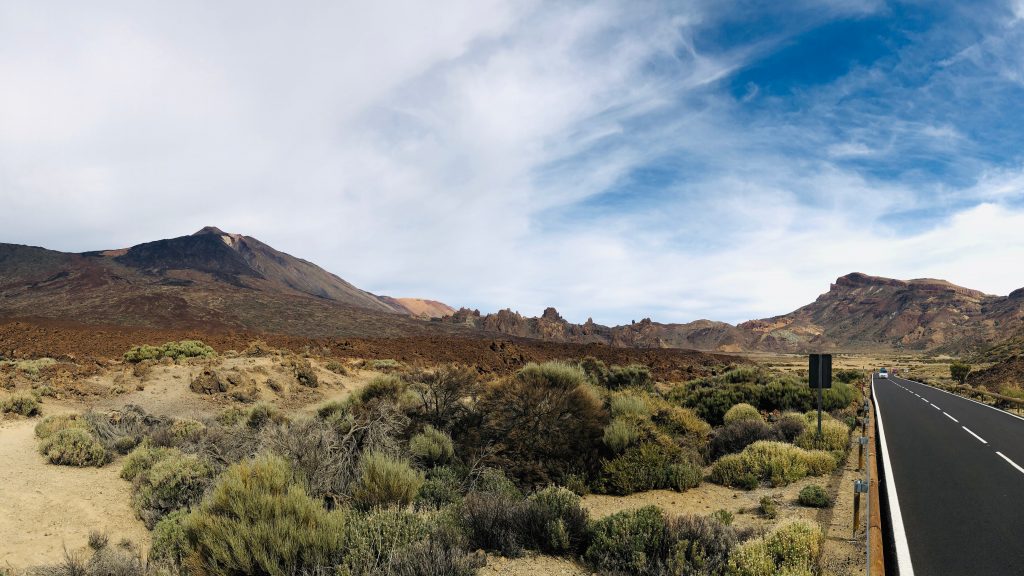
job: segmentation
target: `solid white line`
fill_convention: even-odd
[[[1024,417],[1019,416],[984,403],[953,393],[947,391],[924,383],[911,380],[902,379],[905,381],[926,386],[932,389],[960,399],[965,400],[996,411],[1002,414],[1024,421]]]
[[[1000,452],[997,451],[996,453],[1020,472],[1024,474],[1024,468],[1018,465],[1009,458]]]
[[[875,391],[875,380],[872,376],[872,398],[874,402],[879,438],[882,454],[887,496],[893,535],[893,539],[896,550],[896,560],[899,576],[913,576],[914,573],[907,539],[899,504],[893,475],[891,459],[888,452],[880,408]]]
[[[950,415],[950,414],[943,412],[943,414],[952,420],[957,423],[959,423],[959,421],[955,418]]]
[[[984,444],[988,444],[987,441],[982,438],[966,427],[962,425],[962,428],[977,439]]]
[[[934,404],[932,403],[930,403],[931,405],[932,406],[938,410],[941,410],[941,408],[940,408]]]

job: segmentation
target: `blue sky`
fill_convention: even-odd
[[[784,313],[813,300],[838,276],[853,271],[900,278],[937,277],[999,295],[1024,285],[1024,2],[745,1],[615,2],[393,1],[364,6],[308,1],[299,9],[267,2],[183,3],[0,2],[0,240],[74,251],[110,248],[189,233],[207,224],[250,235],[321,265],[363,288],[382,294],[427,297],[488,311],[508,307],[533,316],[554,305],[570,320],[619,324],[646,317],[670,323],[709,318],[734,322]]]

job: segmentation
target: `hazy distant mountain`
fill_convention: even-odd
[[[814,302],[786,315],[734,325],[704,320],[682,324],[661,324],[647,319],[624,326],[608,327],[588,322],[582,325],[568,323],[551,307],[540,318],[527,318],[509,310],[487,315],[464,309],[447,318],[447,322],[519,336],[540,338],[563,342],[600,342],[612,345],[648,347],[681,347],[705,350],[732,351],[755,350],[786,352],[802,352],[810,350],[845,350],[854,351],[902,349],[922,351],[970,352],[983,348],[1024,325],[1024,288],[1004,297],[988,295],[941,280],[923,279],[904,281],[853,273],[840,278]]]
[[[380,336],[453,329],[411,319],[443,316],[448,306],[423,300],[380,297],[360,289],[308,261],[280,252],[254,238],[206,227],[192,235],[145,243],[125,249],[75,254],[10,244],[0,244],[0,317],[45,318],[78,322],[159,327],[233,328],[307,335],[347,335]]]

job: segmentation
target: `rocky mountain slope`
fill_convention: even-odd
[[[527,318],[509,310],[486,315],[464,308],[448,318],[446,322],[518,336],[540,338],[561,342],[595,342],[621,346],[656,347],[682,347],[703,350],[732,351],[755,350],[783,352],[803,352],[811,350],[882,351],[897,349],[921,351],[973,352],[999,341],[1014,330],[1024,326],[1024,289],[1000,297],[957,286],[943,280],[923,279],[904,281],[853,273],[840,278],[814,302],[788,314],[734,325],[704,320],[682,324],[661,324],[647,319],[624,326],[608,327],[592,323],[570,324],[551,307],[539,318]]]
[[[380,297],[360,289],[309,262],[280,252],[252,237],[227,233],[209,226],[192,235],[146,243],[125,249],[75,254],[10,244],[0,244],[0,318],[41,318],[81,323],[173,328],[237,329],[309,335],[389,336],[423,332],[463,332],[460,328],[417,320],[445,313],[444,304],[424,305],[422,300]]]

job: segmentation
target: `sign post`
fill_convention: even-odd
[[[809,368],[808,372],[810,387],[817,390],[817,409],[818,413],[817,432],[817,436],[819,443],[822,436],[822,391],[823,389],[832,387],[832,354],[809,354]]]

